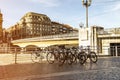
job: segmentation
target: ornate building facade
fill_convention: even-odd
[[[18,23],[13,26],[12,26],[8,29],[7,30],[12,36],[13,40],[16,39],[29,38],[34,37],[51,35],[60,34],[69,33],[73,31],[77,31],[75,30],[71,27],[69,25],[61,24],[57,22],[52,22],[48,16],[44,14],[42,14],[31,12],[29,12],[27,13],[22,17]]]
[[[65,24],[61,24],[57,22],[52,22],[52,33],[50,33],[54,35],[57,34],[62,34],[69,33],[75,31],[75,29],[74,29],[70,26]]]

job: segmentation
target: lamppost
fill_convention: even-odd
[[[82,4],[86,7],[86,28],[88,28],[88,8],[91,4],[92,0],[84,0],[86,1],[82,0]]]
[[[8,53],[10,51],[10,47],[11,41],[11,35],[12,34],[8,33],[7,37],[8,49]]]

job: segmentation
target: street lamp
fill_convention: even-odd
[[[88,8],[91,4],[92,0],[84,0],[86,1],[82,0],[82,4],[86,7],[86,28],[88,28]]]
[[[80,28],[83,28],[84,26],[85,25],[81,22],[79,25]]]
[[[10,51],[10,47],[11,39],[12,36],[11,33],[8,33],[7,38],[8,49],[8,53]]]

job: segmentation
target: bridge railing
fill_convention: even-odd
[[[29,41],[34,41],[47,40],[51,40],[52,38],[52,40],[56,39],[60,39],[73,38],[78,38],[78,33],[76,32],[72,33],[62,34],[53,35],[45,36],[38,37],[28,38],[21,39],[11,41],[13,42],[15,42],[24,41],[22,42]]]
[[[49,39],[60,38],[64,38],[68,37],[66,38],[74,37],[78,37],[78,33],[68,33],[66,34],[62,34],[54,35],[44,36],[32,38],[30,39],[35,40],[39,40],[37,39],[43,40],[41,39],[45,40],[43,39]]]

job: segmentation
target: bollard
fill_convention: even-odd
[[[117,52],[118,49],[117,48],[119,47],[115,46],[115,55],[117,58],[118,54],[118,50]]]
[[[15,64],[17,64],[17,51],[15,47]]]

